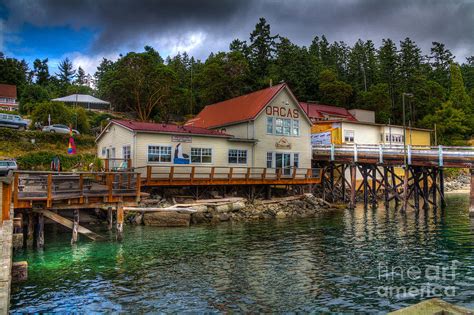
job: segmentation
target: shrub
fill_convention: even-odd
[[[74,155],[56,154],[52,152],[46,151],[41,151],[37,152],[31,152],[16,159],[20,170],[49,170],[52,159],[57,156],[60,159],[63,171],[67,171],[78,167],[78,165],[82,164],[82,167],[78,168],[81,170],[87,170],[88,165],[95,162],[96,157],[92,154],[82,154]]]
[[[37,104],[33,111],[32,116],[32,126],[34,126],[36,122],[40,122],[43,125],[48,125],[48,117],[50,114],[51,120],[51,124],[63,124],[68,125],[73,122],[73,114],[72,110],[64,105],[64,103],[56,102],[44,102]]]

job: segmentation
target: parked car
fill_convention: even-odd
[[[21,116],[17,115],[9,114],[1,114],[0,112],[0,126],[2,127],[6,127],[13,128],[21,130],[26,130],[28,126],[28,121],[24,120]]]
[[[44,132],[59,133],[63,134],[67,134],[70,132],[70,128],[68,126],[60,124],[55,124],[47,126],[46,126],[42,128],[43,133]],[[73,134],[75,134],[79,135],[80,133],[80,132],[74,129],[72,130]]]
[[[18,169],[18,167],[16,161],[12,160],[0,160],[0,176],[11,176],[13,173],[13,171]]]

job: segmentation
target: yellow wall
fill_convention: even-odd
[[[430,133],[429,131],[415,130],[407,130],[406,135],[407,133],[407,143],[411,145],[424,145],[428,146],[431,145]]]

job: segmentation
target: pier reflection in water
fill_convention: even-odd
[[[392,210],[338,210],[313,219],[276,221],[169,229],[127,226],[123,243],[116,243],[112,234],[110,242],[91,242],[84,240],[71,248],[68,235],[55,231],[46,231],[47,247],[44,251],[23,253],[15,258],[28,260],[30,266],[28,282],[13,287],[12,310],[17,312],[72,311],[86,312],[97,311],[121,311],[134,313],[164,311],[291,311],[391,311],[417,302],[423,298],[407,294],[392,296],[382,296],[380,288],[386,286],[422,287],[429,282],[423,275],[417,279],[399,276],[414,265],[423,272],[430,266],[449,267],[454,260],[458,261],[454,279],[440,279],[432,282],[442,287],[455,286],[455,296],[444,297],[447,301],[474,308],[474,224],[468,216],[468,195],[449,195],[447,210],[443,212],[424,211],[403,213]],[[380,266],[387,267],[388,273],[379,273]],[[391,274],[392,267],[397,267],[396,272]]]

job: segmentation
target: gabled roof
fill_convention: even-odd
[[[303,110],[308,115],[310,119],[315,120],[319,120],[325,118],[325,116],[339,117],[344,120],[353,121],[358,121],[346,108],[316,103],[299,102],[300,106]]]
[[[271,87],[214,104],[205,106],[203,110],[194,118],[189,120],[185,125],[206,128],[214,128],[246,121],[255,119],[262,110],[282,89],[286,87],[286,84],[282,83]]]
[[[71,95],[59,98],[52,99],[51,101],[63,102],[70,103],[81,103],[102,104],[110,104],[109,102],[101,100],[90,95],[80,94],[73,94]]]
[[[0,84],[0,97],[15,98],[17,98],[17,90],[16,85],[2,84]]]
[[[177,134],[198,135],[205,136],[220,137],[231,138],[232,136],[217,130],[211,130],[203,128],[191,126],[182,126],[173,124],[157,123],[143,122],[127,120],[111,120],[110,122],[101,134],[97,137],[96,141],[99,140],[104,132],[108,129],[111,124],[116,124],[125,128],[131,131],[138,132],[148,133]]]

